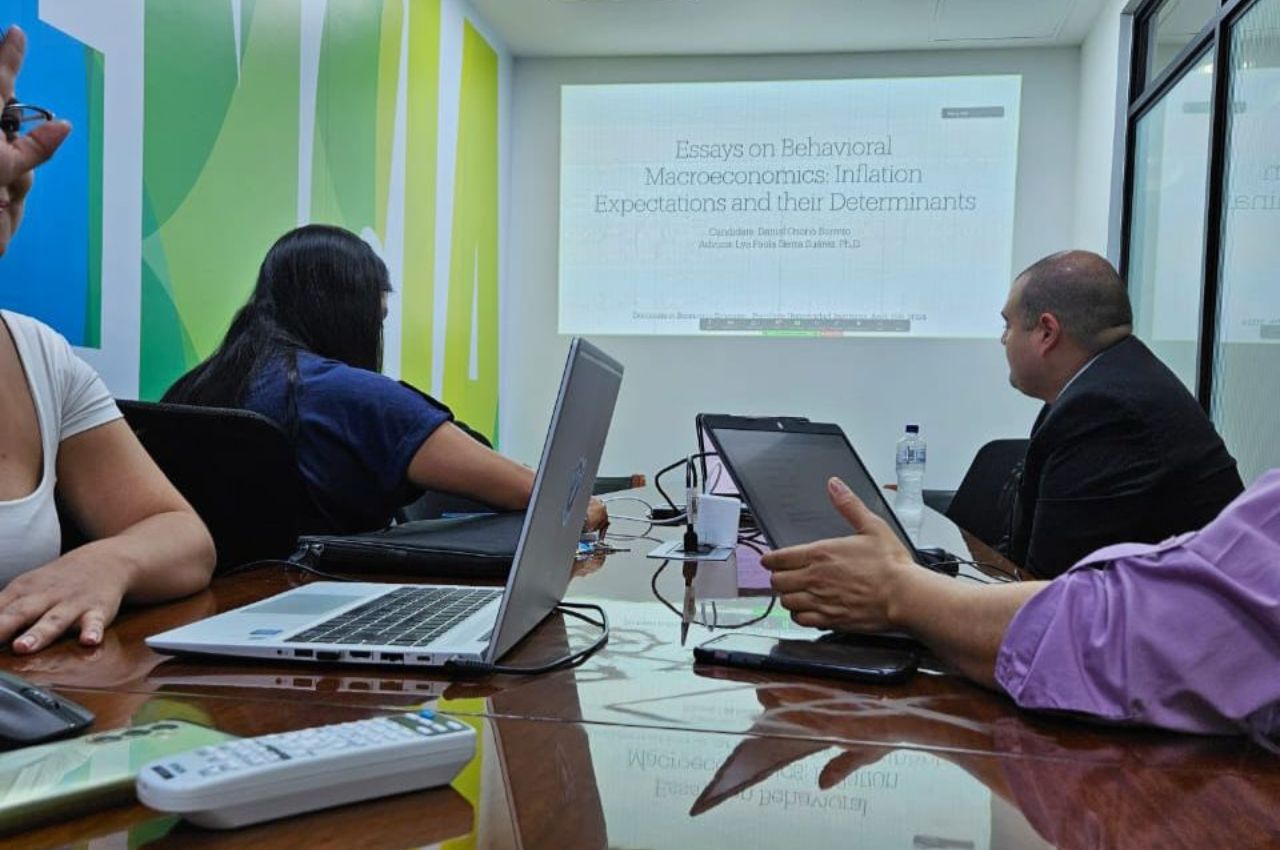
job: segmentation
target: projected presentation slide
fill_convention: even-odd
[[[561,333],[630,334],[842,335],[994,338],[1010,280],[1021,78],[1017,76],[967,77],[729,83],[564,86],[562,90],[559,327]]]

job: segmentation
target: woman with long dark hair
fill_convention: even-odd
[[[397,509],[428,489],[464,496],[501,509],[523,509],[530,499],[535,472],[487,448],[452,422],[451,412],[423,394],[381,374],[382,330],[390,284],[386,266],[367,244],[347,230],[327,225],[306,225],[283,235],[266,254],[250,301],[236,314],[224,340],[212,356],[176,382],[163,399],[168,402],[249,409],[272,419],[290,435],[315,514],[306,520],[307,532],[354,533],[386,527]],[[592,502],[587,527],[601,527],[607,522],[601,503]]]

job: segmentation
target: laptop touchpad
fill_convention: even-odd
[[[297,594],[281,596],[240,610],[245,613],[260,614],[295,615],[318,615],[367,597],[363,595],[317,594]]]

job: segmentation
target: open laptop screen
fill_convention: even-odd
[[[575,338],[572,342],[536,476],[532,495],[486,658],[492,664],[539,623],[561,601],[571,577],[573,560],[616,402],[623,373],[622,365],[585,340]]]
[[[702,424],[771,544],[780,548],[853,533],[849,525],[831,504],[825,483],[832,475],[840,477],[869,508],[887,522],[908,549],[915,550],[882,493],[837,425],[823,423],[707,416]]]

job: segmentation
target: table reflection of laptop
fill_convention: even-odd
[[[506,588],[367,583],[313,582],[253,604],[150,637],[146,644],[163,651],[279,659],[356,663],[389,663],[438,667],[452,661],[495,662],[545,618],[561,600],[570,579],[573,560],[624,368],[591,344],[575,338],[570,349],[520,538]]]
[[[548,722],[544,718],[555,717],[576,720],[584,716],[579,690],[584,684],[581,673],[539,679],[536,685],[524,683],[487,696],[485,712],[490,716],[480,730],[485,792],[479,811],[476,848],[571,848],[575,850],[604,850],[611,847],[602,801],[596,760],[585,725],[577,722]],[[538,655],[530,663],[562,657],[571,653],[573,621],[555,617],[537,635]],[[437,707],[449,713],[459,702],[442,699]],[[461,690],[466,683],[461,681],[450,693]]]
[[[151,675],[147,683],[161,692],[180,692],[185,688],[264,690],[273,692],[282,690],[305,691],[319,694],[340,693],[366,693],[375,695],[405,697],[412,702],[430,702],[444,694],[452,682],[447,679],[425,679],[385,678],[374,676],[342,676],[306,674],[301,672],[281,673],[228,672],[220,668],[217,672],[205,674],[198,671],[171,673],[167,667],[161,669],[163,675]]]
[[[841,478],[872,512],[885,521],[919,565],[954,574],[957,570],[941,568],[942,563],[954,568],[957,558],[941,550],[924,550],[917,548],[839,426],[791,417],[749,417],[703,414],[697,419],[727,472],[749,505],[757,524],[772,547],[781,548],[852,534],[853,530],[830,502],[826,482],[832,475]]]

